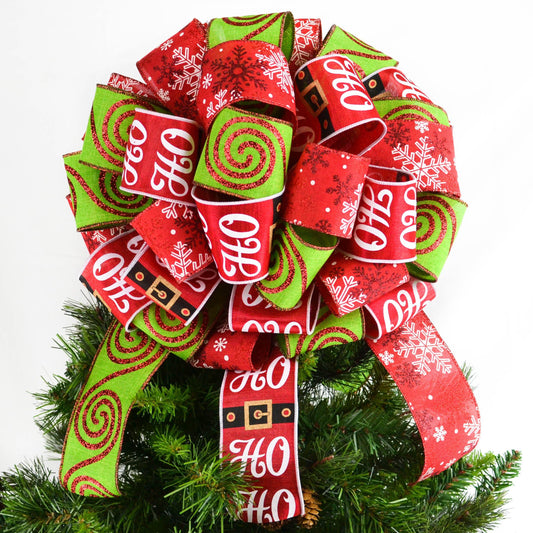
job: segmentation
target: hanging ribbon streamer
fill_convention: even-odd
[[[440,472],[474,448],[479,438],[479,417],[475,400],[452,354],[425,313],[467,207],[460,197],[451,128],[446,114],[398,68],[398,62],[335,25],[322,41],[320,19],[294,19],[289,12],[246,17],[220,18],[205,24],[194,20],[136,63],[146,84],[114,73],[107,84],[97,86],[82,149],[64,157],[70,188],[69,203],[90,254],[81,279],[109,308],[116,318],[96,356],[73,413],[66,436],[60,478],[65,488],[82,495],[117,496],[118,459],[127,416],[136,392],[144,387],[165,357],[173,353],[198,368],[226,368],[220,399],[221,455],[253,479],[239,516],[247,522],[272,523],[304,513],[298,470],[296,374],[299,354],[364,339],[395,380],[412,412],[424,446],[425,460],[419,481]]]

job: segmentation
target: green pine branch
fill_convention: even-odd
[[[500,455],[478,452],[470,454],[439,475],[414,485],[423,465],[423,447],[407,405],[388,373],[363,341],[302,355],[299,362],[299,462],[302,486],[319,505],[318,517],[310,531],[332,533],[470,533],[491,531],[505,515],[506,492],[519,471],[520,453],[513,451]],[[67,492],[41,461],[17,466],[0,477],[0,531],[8,533],[90,532],[94,533],[207,532],[298,532],[310,530],[301,519],[292,519],[276,526],[245,524],[236,518],[236,509],[242,501],[241,491],[248,487],[238,464],[219,458],[218,400],[223,372],[193,368],[177,357],[168,357],[133,403],[123,440],[119,476],[122,496],[108,499],[86,498]],[[36,420],[46,439],[48,449],[59,458],[70,414],[98,347],[112,319],[106,308],[92,300],[82,303],[69,303],[64,310],[75,322],[55,344],[66,355],[65,375],[54,377],[36,397],[39,404]]]

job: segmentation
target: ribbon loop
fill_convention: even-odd
[[[280,309],[292,309],[297,305],[319,271],[333,252],[338,242],[337,237],[320,233],[298,226],[292,226],[286,222],[277,227],[274,234],[273,255],[267,277],[256,283],[256,287],[260,294],[273,305]]]
[[[295,110],[294,91],[288,63],[280,48],[269,43],[258,41],[244,41],[237,40],[224,42],[208,50],[204,57],[202,69],[202,78],[197,99],[197,105],[206,131],[218,112],[225,107],[238,104],[250,111],[261,111],[265,106],[271,116],[278,116],[291,122],[295,123]]]
[[[357,155],[363,154],[385,135],[386,126],[379,116],[372,101],[359,77],[352,61],[344,55],[328,55],[317,57],[307,63],[296,72],[295,79],[297,106],[300,114],[298,128],[310,128],[313,132],[316,142]]]
[[[371,165],[364,185],[357,213],[352,240],[348,241],[344,246],[344,250],[358,260],[369,262],[386,263],[406,263],[416,260],[416,209],[417,201],[415,181],[410,175],[395,169],[384,168]]]
[[[200,84],[202,61],[207,47],[206,38],[206,25],[194,18],[190,23],[137,62],[137,67],[142,77],[155,94],[160,102],[174,114],[194,120],[198,120],[196,101]]]
[[[70,199],[73,210],[78,231],[86,231],[118,226],[127,224],[139,213],[151,204],[152,200],[141,195],[120,192],[120,173],[94,168],[80,162],[80,151],[64,155],[64,164],[71,193]]]
[[[121,189],[128,192],[137,193],[150,197],[190,205],[195,205],[190,195],[194,173],[199,155],[200,129],[196,122],[180,117],[137,109],[130,129],[122,176]]]
[[[294,19],[292,13],[286,12],[249,16],[216,18],[210,21],[208,27],[208,45],[210,49],[224,42],[234,40],[240,40],[245,41],[254,40],[263,41],[275,45],[281,49],[288,60],[291,57],[294,39]]]
[[[290,172],[286,192],[287,201],[283,203],[282,218],[290,223],[342,238],[351,238],[361,192],[369,163],[368,159],[325,147],[317,144],[308,144],[304,150],[298,162]],[[308,209],[311,204],[315,205],[315,209]]]
[[[196,208],[181,204],[159,200],[140,214],[132,221],[132,225],[145,240],[148,245],[179,284],[209,266],[214,261],[206,237],[202,231],[200,218]]]
[[[292,136],[292,125],[283,121],[231,107],[225,107],[218,113],[212,125],[197,167],[194,182],[198,185],[242,198],[262,198],[280,193],[284,187],[285,172],[287,168]]]

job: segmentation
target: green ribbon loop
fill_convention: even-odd
[[[399,118],[421,120],[421,119],[447,126],[451,126],[446,112],[438,106],[423,101],[400,98],[378,99],[374,100],[375,107],[382,119],[391,120]]]
[[[129,135],[129,128],[134,119],[135,109],[141,108],[168,114],[166,109],[143,97],[108,86],[98,85],[96,91],[85,136],[80,160],[91,166],[121,173]]]
[[[292,127],[290,123],[228,106],[220,111],[213,122],[195,173],[194,182],[201,186],[243,198],[259,199],[277,194],[283,190],[292,138]]]
[[[256,40],[268,42],[277,46],[282,50],[286,58],[290,59],[292,52],[295,32],[294,27],[294,19],[292,13],[287,12],[269,14],[252,16],[216,18],[209,23],[207,40],[209,49],[223,42],[233,40]]]
[[[268,277],[256,283],[256,287],[263,297],[278,309],[291,309],[296,306],[319,271],[333,252],[338,242],[338,238],[334,236],[325,234],[306,228],[289,224],[285,222],[277,227],[274,234],[269,273]]]
[[[318,321],[315,330],[310,334],[294,334],[278,335],[279,344],[282,351],[286,357],[294,357],[309,351],[314,351],[334,345],[344,344],[354,342],[363,338],[364,332],[364,323],[362,310],[359,309],[341,317],[335,316],[329,309],[327,305],[323,305],[319,311]]]
[[[79,161],[81,152],[75,152],[64,156],[64,162],[70,188],[76,223],[78,231],[85,231],[123,225],[127,223],[152,203],[150,198],[143,196],[120,191],[121,173],[107,171],[87,166]]]
[[[389,56],[379,51],[367,44],[348,32],[335,25],[330,30],[327,35],[320,50],[318,55],[325,55],[334,53],[348,56],[357,66],[358,75],[363,78],[375,71],[387,67],[395,66],[399,63]]]
[[[127,418],[136,395],[146,385],[150,378],[167,356],[168,352],[157,342],[138,330],[128,331],[116,320],[109,329],[96,355],[87,380],[78,397],[67,431],[60,470],[60,479],[63,486],[74,493],[86,496],[110,497],[120,495],[117,479],[119,457]]]
[[[227,299],[225,290],[219,290],[210,300],[209,302],[187,326],[181,320],[175,317],[155,303],[149,306],[135,316],[133,323],[140,330],[147,334],[175,355],[185,360],[189,359],[198,351],[220,315]]]
[[[407,265],[410,274],[425,281],[436,282],[447,259],[466,210],[467,204],[461,200],[439,193],[424,192],[417,195],[417,243],[416,247],[417,253],[416,261]]]

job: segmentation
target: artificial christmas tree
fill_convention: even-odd
[[[381,532],[478,532],[492,530],[504,514],[505,491],[518,472],[520,457],[515,451],[502,455],[472,453],[436,476],[414,485],[424,459],[419,434],[405,401],[383,366],[363,342],[307,353],[299,362],[299,396],[300,417],[298,447],[306,514],[274,526],[280,531]],[[271,530],[275,524],[253,525],[236,519],[236,506],[243,501],[239,491],[249,488],[238,464],[220,460],[218,448],[218,399],[222,371],[197,369],[174,357],[168,358],[134,402],[124,439],[120,461],[120,498],[100,499],[79,496],[66,491],[41,461],[19,466],[1,477],[1,530],[7,533],[68,532],[116,533],[145,531],[150,532],[257,532]],[[40,405],[38,423],[52,452],[60,455],[70,415],[95,353],[113,319],[99,302],[66,305],[66,312],[77,320],[67,336],[57,339],[68,360],[65,375],[56,377],[46,390],[36,395]]]

